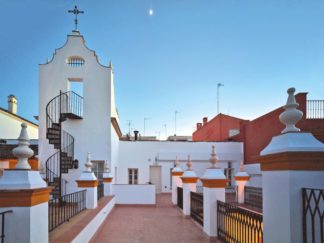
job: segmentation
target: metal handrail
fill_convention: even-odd
[[[1,226],[1,233],[0,237],[1,239],[1,243],[4,243],[5,233],[4,234],[5,230],[5,214],[7,213],[11,213],[14,211],[12,210],[6,210],[8,211],[0,212],[0,213],[2,221]]]
[[[73,159],[74,155],[74,137],[62,129],[61,128],[61,123],[67,118],[62,116],[65,114],[73,114],[79,117],[82,117],[83,103],[83,97],[72,91],[65,92],[60,92],[60,94],[51,99],[46,106],[46,123],[47,129],[53,128],[53,124],[57,124],[60,144],[59,145],[59,151],[50,156],[46,161],[46,174],[47,182],[54,182],[54,178],[60,178],[60,195],[62,195],[62,184],[67,182],[68,181],[62,178],[62,172],[61,165],[62,153],[66,153],[67,156]],[[71,164],[72,169],[73,164]]]

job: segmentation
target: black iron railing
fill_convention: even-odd
[[[10,210],[5,211],[1,212],[0,211],[1,221],[1,233],[0,237],[1,239],[1,243],[4,243],[5,235],[5,216],[7,213],[11,213],[14,211]]]
[[[324,119],[324,100],[307,100],[306,117],[306,119]]]
[[[225,189],[225,202],[232,203],[237,203],[237,188],[235,187],[228,187],[226,188]]]
[[[192,192],[190,193],[191,201],[191,211],[190,213],[191,217],[201,225],[203,225],[203,194],[199,193]]]
[[[48,158],[46,162],[46,179],[49,185],[55,187],[51,194],[55,197],[59,197],[65,194],[64,187],[65,181],[62,177],[62,173],[68,173],[68,170],[77,167],[77,165],[74,160],[74,140],[73,136],[62,129],[61,123],[65,121],[68,118],[81,119],[83,115],[83,98],[72,91],[61,92],[48,103],[46,107],[46,120],[47,136],[49,143],[54,145],[54,149],[58,151]]]
[[[97,187],[97,200],[98,200],[104,196],[104,184],[103,183],[99,183]]]
[[[182,209],[183,209],[183,188],[179,187],[177,187],[177,206]]]
[[[217,229],[218,239],[222,242],[238,242],[259,243],[263,242],[263,218],[262,214],[250,211],[225,202],[217,201]]]
[[[244,203],[250,206],[254,207],[258,209],[262,209],[263,207],[262,205],[263,203],[262,188],[252,187],[247,187],[247,185],[244,189]]]
[[[319,242],[324,243],[324,189],[318,189],[302,188],[303,208],[303,242],[306,243],[310,242],[315,243]]]
[[[86,209],[86,190],[82,190],[74,193],[68,194],[58,198],[56,198],[49,200],[49,231],[51,231],[57,227],[82,211]]]

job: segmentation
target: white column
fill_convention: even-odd
[[[111,175],[105,176],[105,174],[103,178],[104,190],[104,196],[109,196],[113,195],[112,188],[112,183],[113,177],[108,177]]]
[[[246,185],[249,180],[250,177],[249,176],[246,172],[242,171],[240,171],[235,175],[235,179],[237,186],[237,191],[238,203],[244,203],[244,189]]]
[[[183,175],[183,171],[172,171],[172,203],[175,205],[177,205],[177,187],[182,187],[182,181],[180,177]]]
[[[206,170],[204,175],[201,179],[203,186],[203,191],[204,223],[203,221],[204,232],[208,235],[212,237],[217,236],[217,201],[225,202],[225,188],[228,181],[225,176],[222,170],[214,168],[210,168]]]
[[[198,178],[196,177],[182,177],[183,187],[183,211],[184,215],[190,215],[191,207],[191,192],[196,192],[196,188],[197,188],[196,184],[198,180]],[[184,174],[185,175],[186,171]]]
[[[49,241],[48,232],[48,205],[51,189],[45,182],[40,175],[39,171],[29,171],[30,167],[28,163],[28,158],[32,156],[33,152],[29,147],[29,140],[25,124],[22,124],[22,129],[19,138],[19,146],[13,150],[13,154],[19,159],[15,170],[5,170],[3,175],[0,179],[0,212],[12,210],[12,212],[5,215],[5,242],[33,242],[40,243]]]
[[[324,144],[314,138],[312,134],[299,132],[295,125],[302,117],[302,112],[296,109],[298,105],[295,100],[294,95],[294,89],[290,88],[288,91],[289,96],[285,107],[285,111],[280,115],[280,119],[286,126],[281,135],[273,137],[268,146],[260,153],[261,157],[259,159],[263,177],[263,208],[264,242],[286,242],[301,243],[303,240],[303,234],[302,215],[303,211],[302,204],[302,188],[324,188]]]
[[[93,172],[84,171],[83,173],[82,171],[81,177],[76,181],[78,185],[78,188],[82,190],[86,189],[86,208],[89,209],[93,209],[97,207],[97,193],[98,181],[96,177]]]
[[[86,189],[86,208],[89,209],[93,209],[97,207],[97,193],[98,181],[95,175],[91,170],[92,165],[90,157],[90,153],[88,152],[87,156],[87,160],[85,164],[85,171],[83,171],[79,179],[77,180],[76,180],[78,187],[79,188],[83,190]]]

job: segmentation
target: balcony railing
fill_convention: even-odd
[[[57,227],[82,211],[86,209],[86,190],[82,190],[74,193],[64,195],[64,196],[57,198],[56,198],[49,200],[49,231],[51,231]]]
[[[318,189],[302,188],[303,208],[303,243],[314,242],[324,242],[324,189]]]
[[[306,117],[306,119],[324,119],[324,100],[307,100]]]

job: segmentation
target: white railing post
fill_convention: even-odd
[[[0,177],[0,212],[10,210],[12,210],[12,213],[7,214],[5,218],[5,235],[4,242],[25,242],[29,243],[34,242],[49,242],[48,229],[48,203],[50,196],[51,188],[47,186],[45,182],[38,171],[31,171],[28,162],[28,158],[32,156],[33,152],[29,147],[29,140],[27,132],[27,125],[23,123],[19,139],[18,147],[12,150],[14,155],[18,158],[18,162],[14,170],[5,170],[2,177]]]
[[[177,205],[178,200],[177,195],[177,187],[182,187],[182,181],[180,177],[182,176],[184,172],[183,171],[180,167],[179,164],[178,157],[176,157],[175,164],[176,165],[172,170],[172,201],[173,205]]]
[[[98,181],[94,173],[91,171],[92,165],[90,157],[90,153],[88,151],[87,160],[85,164],[86,169],[82,173],[80,177],[76,182],[77,182],[78,188],[85,189],[86,189],[86,208],[89,209],[93,209],[97,207],[97,193]]]
[[[261,151],[259,159],[263,176],[263,208],[264,242],[288,242],[301,243],[303,239],[302,214],[303,210],[302,205],[302,187],[317,188],[324,188],[324,144],[314,138],[311,133],[302,132],[294,126],[302,117],[302,112],[296,109],[298,105],[295,100],[294,94],[295,90],[293,87],[288,90],[288,98],[287,103],[284,107],[285,111],[280,116],[280,121],[287,126],[282,132],[282,134],[274,137],[266,148]]]
[[[196,186],[198,179],[197,175],[196,174],[192,169],[192,162],[191,164],[190,156],[188,156],[187,168],[184,172],[181,178],[183,185],[183,211],[184,215],[190,215],[191,207],[191,192],[196,192],[197,186]]]
[[[203,187],[203,205],[204,217],[203,228],[205,233],[210,236],[213,237],[217,236],[217,200],[225,202],[225,188],[228,181],[225,176],[222,170],[216,167],[217,157],[216,158],[215,146],[212,146],[212,152],[210,160],[212,166],[206,170],[203,176],[200,180],[202,181]]]

